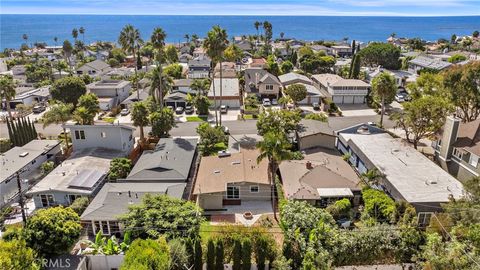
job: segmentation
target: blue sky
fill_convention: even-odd
[[[0,14],[144,14],[179,15],[336,15],[359,16],[447,16],[480,15],[480,0],[315,0],[301,0],[295,1],[277,0],[154,0],[0,0]]]

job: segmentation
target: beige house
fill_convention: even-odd
[[[281,82],[279,81],[277,77],[265,70],[260,68],[249,68],[244,71],[245,84],[246,94],[254,93],[262,97],[275,98],[279,97],[280,90],[282,86]]]
[[[361,80],[351,79],[345,79],[335,74],[319,74],[311,76],[315,86],[321,90],[328,92],[331,97],[332,101],[337,104],[362,104],[366,102],[366,97],[369,91],[370,85]]]
[[[233,153],[224,155],[203,157],[200,164],[193,192],[193,198],[197,201],[198,205],[206,211],[218,211],[225,210],[230,206],[246,205],[247,203],[263,201],[268,202],[271,200],[271,187],[268,175],[268,164],[267,159],[257,164],[257,158],[259,154],[258,150],[243,149],[238,153]]]
[[[296,133],[297,141],[298,146],[299,150],[304,150],[312,148],[320,147],[324,148],[335,149],[335,145],[336,137],[334,130],[329,126],[328,122],[323,122],[315,120],[310,120],[304,119],[300,121],[300,126]]]

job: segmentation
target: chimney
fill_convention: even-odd
[[[443,134],[441,138],[440,152],[439,154],[440,158],[445,160],[448,161],[451,157],[453,150],[452,144],[455,143],[460,123],[460,119],[455,117],[456,116],[448,116],[445,123],[443,131]]]
[[[309,170],[313,169],[312,163],[309,161],[307,161],[306,164],[306,168]]]

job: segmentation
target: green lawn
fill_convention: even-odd
[[[204,122],[208,120],[208,116],[187,116],[186,118],[187,122]]]

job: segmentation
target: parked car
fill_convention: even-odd
[[[264,107],[268,107],[272,105],[269,98],[264,98],[262,101],[262,103]]]
[[[195,111],[194,110],[193,106],[189,105],[188,104],[185,108],[185,113],[187,114],[191,114]]]
[[[41,105],[38,105],[34,106],[32,110],[33,112],[33,113],[37,114],[42,112],[46,110],[45,106]]]
[[[278,105],[278,100],[274,98],[274,99],[271,100],[271,104],[275,106]]]
[[[175,111],[176,114],[182,114],[184,112],[184,108],[180,106],[176,108]]]
[[[220,108],[220,113],[225,114],[228,112],[228,106],[226,105],[221,105]]]
[[[314,110],[320,110],[320,106],[319,103],[315,102],[311,104],[313,105],[312,106]]]
[[[120,113],[121,116],[125,116],[129,114],[130,113],[129,109],[125,108],[126,109],[122,109]]]
[[[395,97],[395,101],[398,101],[396,102],[401,103],[405,101],[405,97],[404,95],[399,93],[400,94],[396,94]]]

